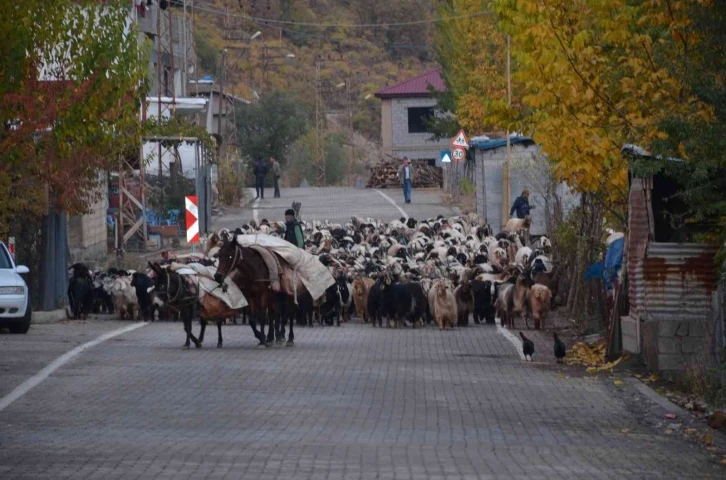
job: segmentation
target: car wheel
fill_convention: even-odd
[[[32,315],[32,310],[29,300],[28,302],[25,315],[22,319],[10,324],[8,328],[10,333],[17,334],[26,334],[30,327]]]

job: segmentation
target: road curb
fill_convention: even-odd
[[[45,311],[32,311],[31,325],[48,324],[57,323],[61,321],[66,319],[66,309],[55,309],[57,310]]]

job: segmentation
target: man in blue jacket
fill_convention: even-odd
[[[255,177],[256,196],[255,199],[259,198],[264,200],[264,183],[265,177],[268,171],[268,167],[261,157],[258,157],[253,168],[253,173]]]
[[[530,206],[528,200],[529,196],[529,192],[526,188],[522,193],[520,197],[517,198],[511,208],[510,213],[510,218],[516,211],[516,218],[523,219],[530,214],[530,210],[535,208],[534,206]]]

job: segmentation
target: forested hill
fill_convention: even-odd
[[[219,75],[221,50],[227,48],[225,89],[246,98],[251,98],[254,90],[261,94],[274,90],[285,90],[313,111],[315,99],[315,65],[318,54],[322,57],[321,74],[326,110],[341,111],[350,103],[353,127],[368,138],[378,140],[380,134],[378,101],[372,94],[384,87],[416,75],[435,66],[433,44],[434,24],[400,25],[394,24],[430,19],[436,15],[435,1],[426,0],[211,0],[195,2],[195,32],[199,74]],[[250,39],[259,30],[262,34]],[[385,27],[372,27],[384,23]]]

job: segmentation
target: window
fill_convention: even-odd
[[[427,119],[434,115],[434,107],[416,107],[414,108],[408,108],[408,133],[427,133],[426,125]]]

